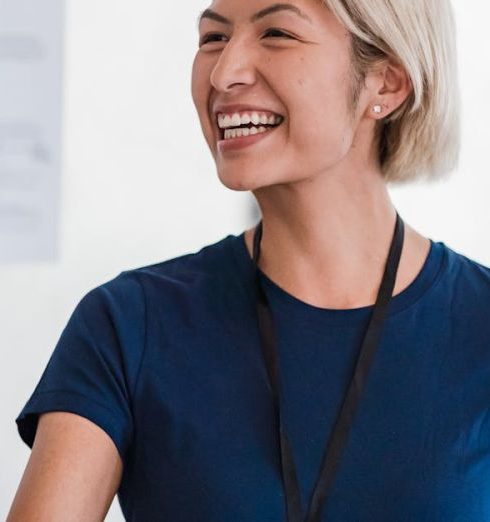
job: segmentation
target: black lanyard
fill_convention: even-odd
[[[326,446],[320,471],[315,486],[306,518],[303,514],[297,476],[290,444],[282,422],[279,395],[280,379],[272,316],[267,298],[261,284],[258,263],[262,233],[262,220],[258,225],[254,233],[253,246],[253,259],[256,269],[255,273],[257,293],[257,309],[261,343],[273,397],[276,423],[279,434],[282,478],[284,487],[288,522],[320,522],[322,510],[345,444],[350,426],[373,360],[394,287],[404,239],[404,224],[397,212],[394,234],[387,259],[383,277],[375,304],[356,364],[355,370],[333,430],[331,438]]]

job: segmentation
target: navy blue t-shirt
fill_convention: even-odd
[[[125,272],[87,293],[76,307],[33,393],[16,420],[21,438],[32,448],[39,413],[57,410],[77,413],[99,425],[113,440],[125,464],[118,496],[125,520],[139,522],[277,522],[286,520],[277,435],[274,425],[272,400],[260,344],[254,298],[254,264],[247,251],[243,234],[228,236],[193,253]],[[385,326],[323,515],[323,522],[481,522],[490,520],[490,269],[431,239],[430,251],[421,272],[407,288],[392,298]],[[308,504],[327,440],[344,397],[373,307],[326,309],[309,305],[289,294],[261,273],[270,300],[277,332],[282,380],[282,408],[297,467],[303,506]]]

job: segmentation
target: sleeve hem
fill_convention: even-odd
[[[128,425],[124,426],[110,408],[100,404],[94,400],[76,392],[64,390],[52,390],[34,393],[19,415],[15,420],[19,434],[23,441],[32,449],[37,429],[39,414],[52,411],[63,411],[77,414],[89,420],[97,425],[107,433],[114,443],[123,462],[130,443],[130,429]]]

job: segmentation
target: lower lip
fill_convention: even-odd
[[[256,143],[260,141],[264,138],[273,133],[277,128],[281,126],[281,124],[277,126],[269,129],[264,132],[242,137],[219,140],[217,145],[219,152],[223,153],[228,151],[239,150]]]

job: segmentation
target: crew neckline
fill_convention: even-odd
[[[341,309],[319,307],[305,302],[289,293],[268,277],[259,267],[258,269],[260,277],[272,305],[291,312],[320,316],[324,320],[339,324],[364,319],[374,308],[374,304],[355,308]],[[387,313],[390,317],[404,310],[422,298],[430,288],[436,285],[447,263],[447,248],[443,242],[436,242],[429,237],[430,243],[429,252],[420,271],[412,282],[403,290],[391,298]],[[234,258],[245,275],[245,284],[251,298],[255,299],[255,264],[248,251],[245,239],[245,232],[240,234],[228,236],[234,254]]]

